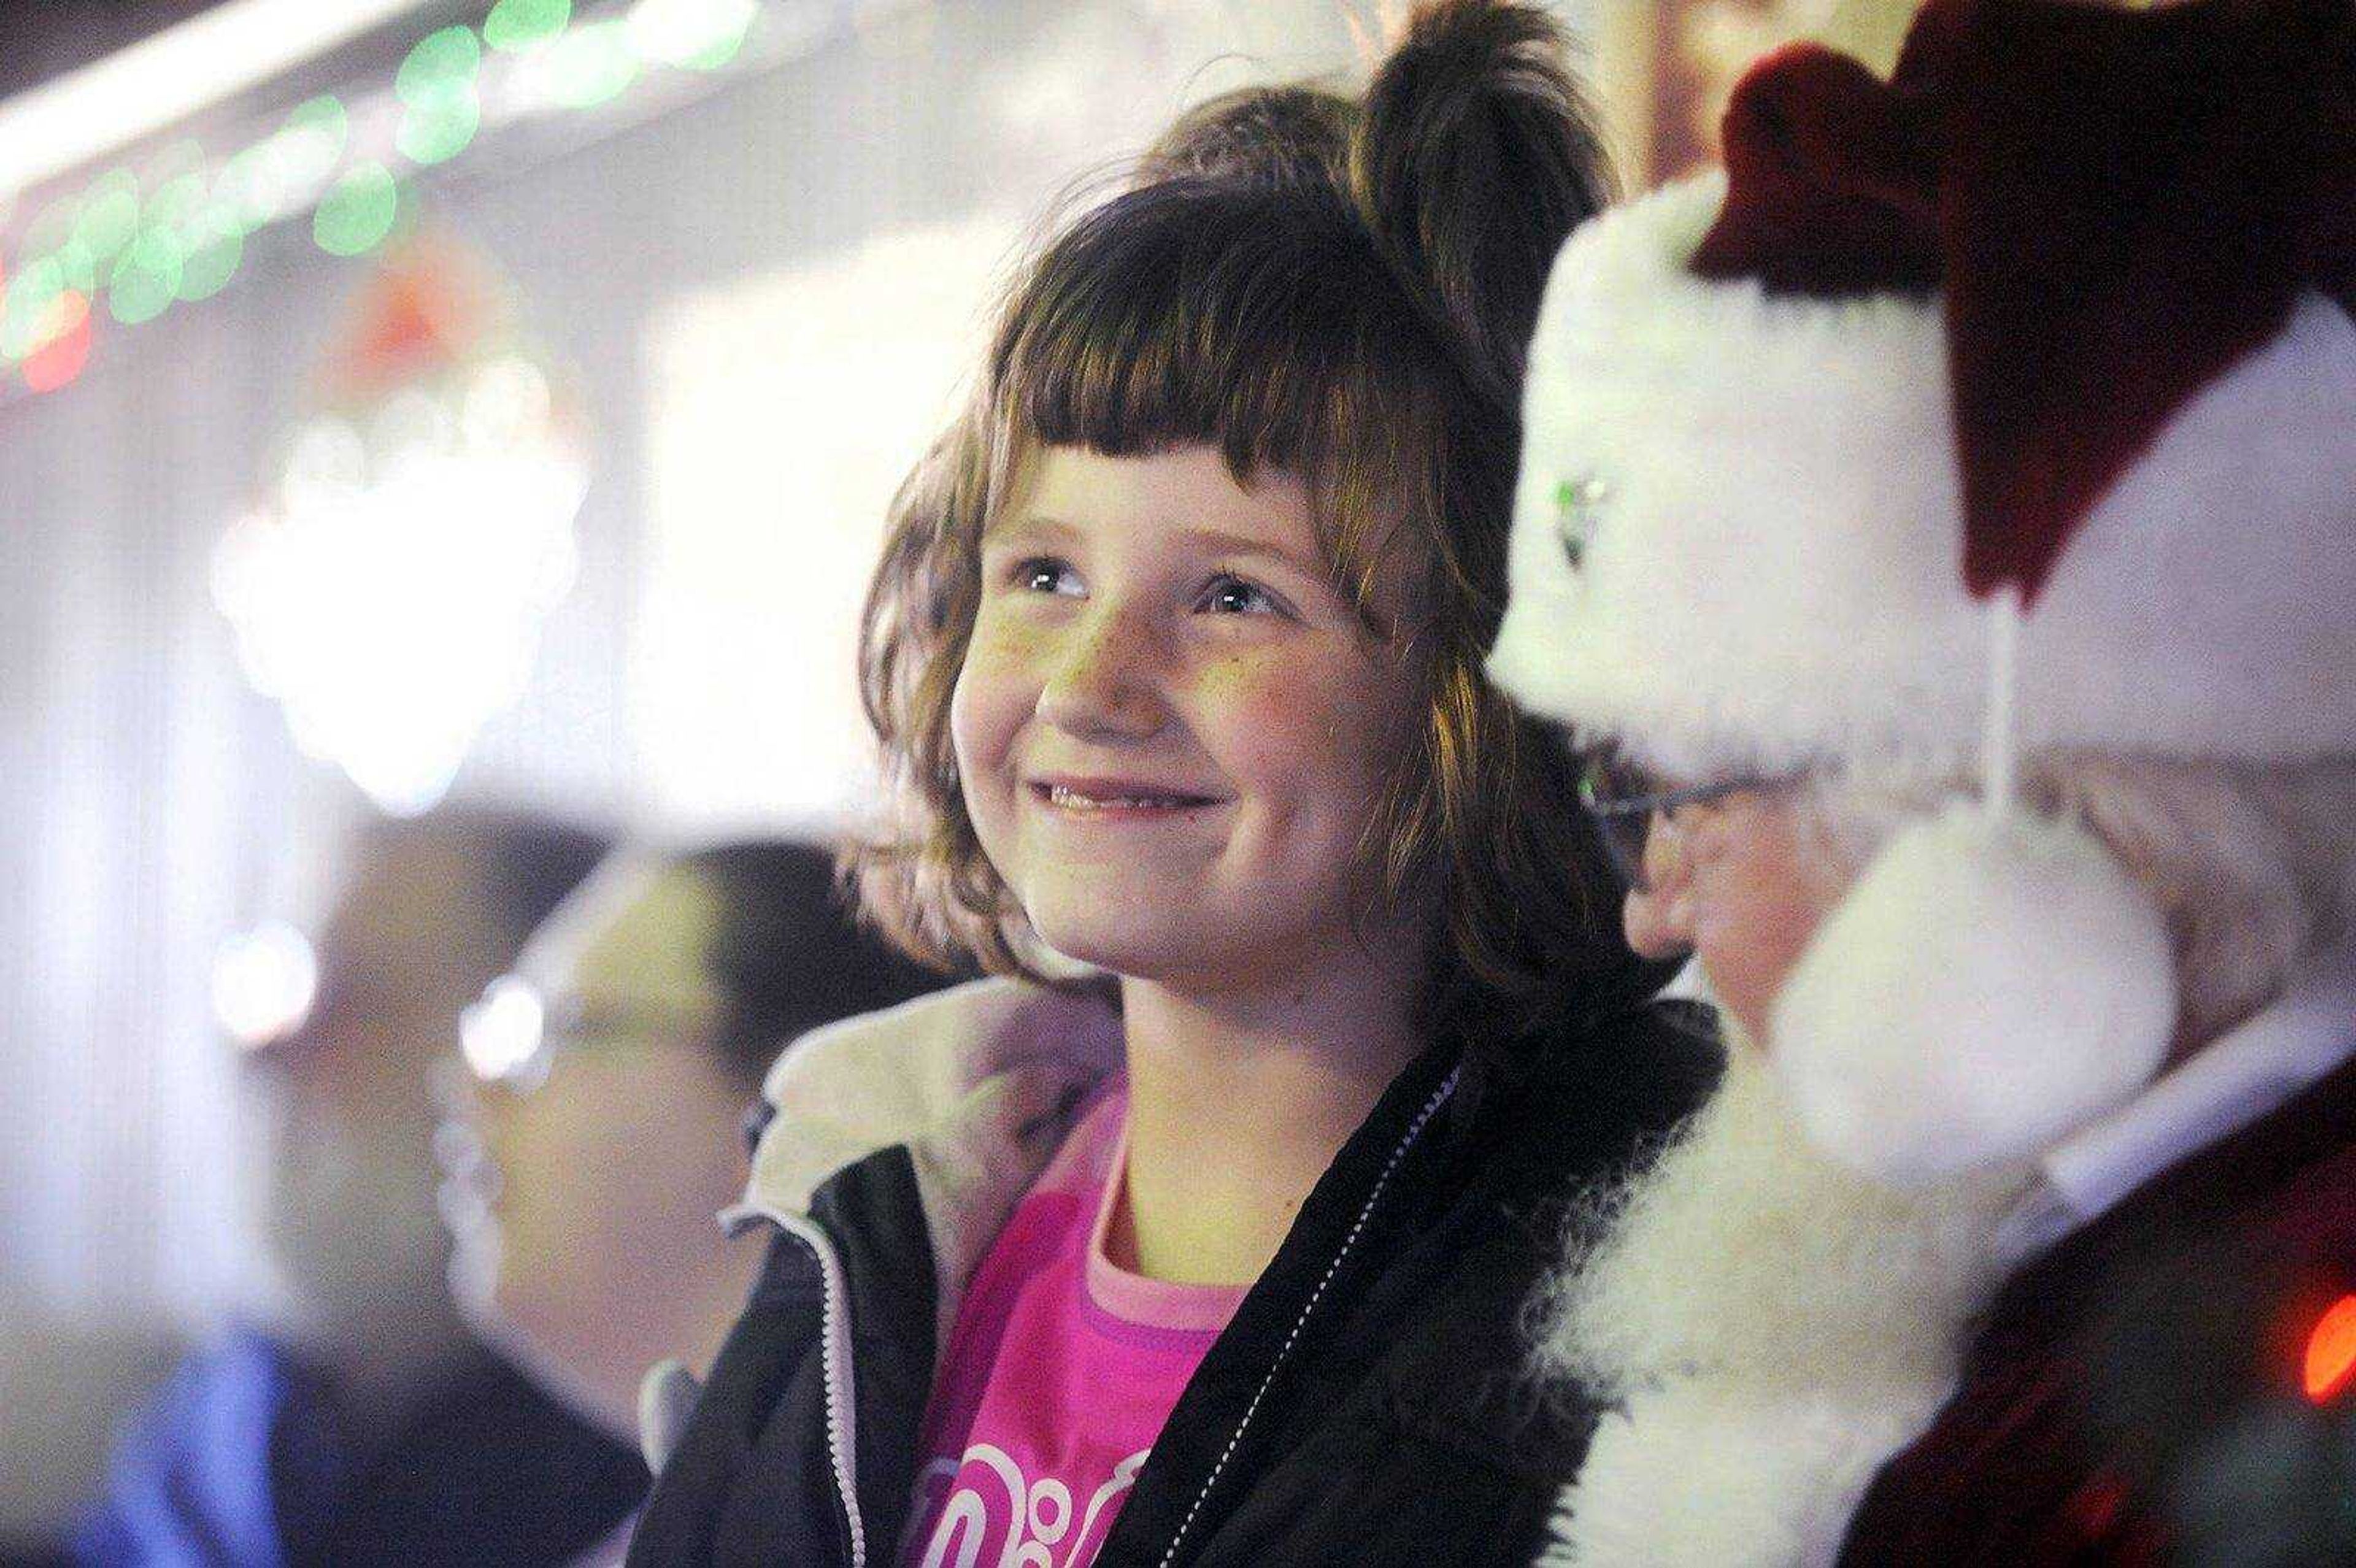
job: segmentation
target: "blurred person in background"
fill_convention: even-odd
[[[825,1023],[892,1007],[948,982],[858,928],[837,893],[830,850],[809,842],[743,840],[669,856],[618,852],[530,939],[513,973],[495,981],[464,1019],[463,1057],[434,1075],[445,1119],[434,1145],[447,1170],[443,1208],[457,1241],[452,1276],[455,1296],[480,1333],[586,1418],[620,1438],[636,1433],[640,1387],[650,1369],[673,1359],[702,1371],[744,1305],[761,1258],[756,1238],[724,1236],[714,1219],[744,1189],[745,1115],[781,1045]]]
[[[247,1083],[271,1127],[265,1203],[267,1242],[286,1296],[269,1322],[245,1321],[189,1356],[122,1438],[102,1496],[71,1541],[81,1564],[353,1565],[562,1563],[616,1526],[647,1479],[636,1455],[553,1403],[472,1336],[447,1294],[447,1243],[436,1218],[426,1067],[455,1032],[462,1008],[512,960],[526,936],[580,881],[607,846],[596,834],[524,816],[454,810],[366,828],[325,925],[284,961],[308,975],[277,1031],[246,1042]]]

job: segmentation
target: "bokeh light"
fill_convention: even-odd
[[[314,240],[320,249],[335,255],[348,257],[365,254],[380,245],[392,230],[399,210],[399,188],[392,176],[383,164],[365,159],[349,168],[326,193],[314,214]]]
[[[284,185],[278,177],[273,144],[267,141],[245,148],[229,159],[213,187],[215,199],[229,208],[235,216],[241,233],[270,221],[284,208]]]
[[[187,223],[206,203],[208,191],[207,182],[201,171],[193,170],[178,175],[161,184],[148,198],[142,217],[147,225],[178,226]]]
[[[214,200],[231,211],[241,235],[291,215],[313,199],[342,158],[349,137],[349,117],[339,98],[326,93],[294,107],[275,133],[229,157],[211,187]]]
[[[545,1023],[544,1005],[538,988],[519,976],[507,975],[490,983],[478,1001],[467,1008],[462,1016],[460,1032],[461,1051],[471,1071],[484,1083],[517,1080],[540,1058]]]
[[[93,267],[111,260],[130,241],[141,221],[138,179],[126,169],[114,169],[93,183],[81,199],[70,241],[90,258]]]
[[[486,18],[482,30],[483,40],[492,48],[506,51],[522,51],[546,42],[562,33],[571,21],[571,0],[499,0]]]
[[[632,85],[641,65],[622,21],[603,21],[573,28],[548,48],[546,64],[549,94],[559,103],[574,108],[586,108],[610,100]]]
[[[301,933],[283,923],[272,921],[222,944],[213,969],[211,994],[215,1019],[227,1036],[250,1050],[284,1038],[305,1020],[316,997],[318,967],[311,944]]]
[[[395,78],[395,92],[402,101],[412,103],[427,101],[459,85],[471,85],[481,62],[481,48],[472,29],[463,25],[443,28],[421,39],[407,54]]]
[[[294,432],[275,488],[225,536],[214,559],[213,599],[236,629],[240,661],[253,687],[281,702],[294,739],[307,754],[336,763],[383,810],[405,816],[427,809],[448,789],[484,721],[513,701],[529,682],[543,618],[570,589],[578,563],[573,523],[587,487],[586,454],[551,408],[544,372],[510,354],[428,376],[361,408],[314,417]],[[432,635],[417,635],[415,605],[437,606]]]
[[[2316,1325],[2306,1349],[2302,1381],[2308,1398],[2319,1404],[2328,1403],[2356,1383],[2356,1295],[2342,1296],[2329,1308]]]
[[[200,209],[182,229],[185,248],[177,297],[191,303],[209,297],[224,287],[234,276],[242,261],[244,228],[240,215],[231,204],[216,201]]]
[[[146,225],[123,251],[110,276],[108,293],[109,306],[116,320],[125,325],[139,325],[160,315],[178,297],[185,255],[180,239],[168,225]]]
[[[282,188],[294,193],[310,189],[325,179],[343,155],[349,138],[348,114],[340,99],[332,94],[322,94],[296,106],[272,141],[273,159]]]
[[[443,94],[430,104],[411,104],[405,108],[396,133],[396,146],[402,155],[419,165],[431,165],[452,158],[471,144],[480,126],[480,102],[471,86]]]
[[[740,52],[759,10],[758,0],[637,0],[625,21],[633,50],[647,59],[685,69],[710,70],[724,66]]]
[[[53,326],[52,306],[67,290],[60,269],[53,257],[37,258],[19,272],[0,312],[0,356],[11,361],[20,361],[47,341],[46,335]]]
[[[9,267],[0,267],[0,361],[26,367],[28,379],[47,389],[73,379],[86,360],[97,300],[123,325],[151,322],[177,303],[201,301],[226,288],[243,265],[247,237],[259,228],[309,210],[315,240],[327,253],[351,258],[372,252],[397,230],[409,197],[393,170],[375,157],[344,165],[354,145],[352,112],[337,93],[320,93],[293,107],[273,132],[214,165],[198,141],[181,138],[133,168],[114,167],[77,192],[55,197],[23,230]],[[503,95],[504,114],[523,104],[587,110],[630,89],[648,64],[715,70],[739,56],[763,9],[758,0],[638,0],[600,20],[575,26],[573,0],[497,0],[477,30],[461,24],[440,27],[414,43],[395,72],[393,147],[409,165],[426,168],[455,158],[476,142],[486,122],[481,74],[487,49],[529,57]]]
[[[455,26],[431,34],[412,48],[397,74],[395,92],[404,107],[394,140],[401,154],[421,166],[437,164],[455,155],[473,141],[481,122],[477,83],[482,50],[472,30]]]
[[[36,393],[59,390],[77,379],[86,365],[91,345],[92,328],[89,301],[83,293],[69,289],[54,297],[46,314],[47,319],[35,335],[35,345],[24,358],[21,370],[26,385]]]

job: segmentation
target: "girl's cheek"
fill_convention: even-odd
[[[1025,635],[1020,628],[985,621],[978,624],[969,643],[951,697],[951,730],[960,753],[985,741],[991,731],[1005,722],[1006,713],[1023,705],[1025,683],[1036,661],[1035,639]]]
[[[1198,678],[1199,710],[1215,716],[1234,766],[1252,773],[1283,773],[1320,757],[1346,738],[1347,726],[1312,673],[1248,654],[1233,656],[1205,667]]]

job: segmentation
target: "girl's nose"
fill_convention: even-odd
[[[1081,738],[1115,741],[1149,739],[1162,729],[1167,710],[1160,687],[1164,656],[1155,632],[1136,615],[1108,605],[1076,627],[1041,688],[1037,710],[1042,720]]]

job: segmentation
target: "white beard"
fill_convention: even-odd
[[[2022,1167],[1905,1191],[1879,1186],[1826,1160],[1811,1148],[1760,1053],[1735,1039],[1720,1091],[1655,1162],[1589,1215],[1592,1245],[1579,1246],[1544,1290],[1537,1359],[1543,1372],[1577,1380],[1607,1408],[1577,1481],[1563,1493],[1545,1564],[1591,1568],[1781,1568],[1830,1563],[1856,1504],[1881,1464],[1927,1425],[1952,1391],[1966,1327],[2001,1279],[1991,1236],[2029,1179]]]

